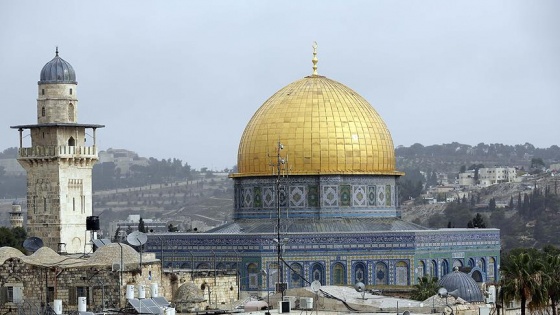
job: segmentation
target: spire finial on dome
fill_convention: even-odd
[[[55,53],[56,51],[56,56],[60,55],[59,54],[58,50],[58,46],[56,46],[56,50]]]
[[[317,70],[317,65],[318,61],[317,54],[317,48],[318,46],[316,41],[315,41],[312,47],[313,47],[313,60],[312,58],[313,66],[313,75],[318,75]]]

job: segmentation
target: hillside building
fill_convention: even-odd
[[[517,181],[517,172],[515,168],[511,167],[493,167],[489,168],[480,168],[478,171],[478,176],[479,186],[485,187],[500,183],[513,182]]]
[[[105,126],[93,124],[78,124],[78,106],[76,74],[71,65],[60,57],[57,48],[55,57],[42,68],[38,85],[37,114],[37,124],[11,126],[19,131],[19,142],[18,161],[27,172],[27,235],[41,238],[46,246],[56,251],[72,253],[84,252],[85,246],[90,243],[86,231],[86,218],[92,215],[92,167],[97,161],[96,130]],[[86,145],[86,129],[92,129],[92,144]],[[28,139],[24,133],[28,129],[31,143],[24,147],[24,140]]]

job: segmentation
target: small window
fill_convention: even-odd
[[[42,95],[45,95],[45,89],[42,89]]]
[[[47,198],[45,197],[43,197],[43,204],[44,212],[47,212]]]
[[[75,205],[75,198],[73,198],[73,211],[77,210],[74,208],[76,208]]]
[[[73,92],[71,87],[70,89],[69,92],[69,93],[71,96]]]
[[[46,111],[45,107],[42,107],[42,116],[44,117],[46,115]]]

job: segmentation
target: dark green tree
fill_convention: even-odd
[[[178,227],[170,223],[168,226],[168,232],[178,232]]]
[[[474,217],[472,221],[474,229],[475,228],[486,228],[486,223],[485,225],[484,220],[481,214],[479,213],[477,213],[475,217]]]
[[[488,210],[492,211],[496,210],[496,203],[495,198],[491,198],[489,202]]]
[[[138,226],[138,231],[145,233],[146,231],[145,223],[144,222],[143,218],[140,218]]]
[[[433,296],[437,291],[439,287],[438,282],[438,278],[429,276],[418,277],[418,283],[414,285],[414,288],[411,294],[411,298],[418,301],[423,301]]]
[[[513,196],[511,196],[510,199],[509,205],[509,209],[512,210],[514,209],[514,205]]]
[[[27,237],[25,229],[19,227],[13,228],[4,227],[0,227],[0,247],[6,246],[16,248],[25,253],[25,249],[23,247],[23,243]]]

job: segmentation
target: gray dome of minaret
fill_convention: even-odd
[[[64,84],[77,84],[76,79],[76,75],[74,70],[72,66],[66,61],[59,57],[58,52],[58,46],[57,48],[55,57],[44,66],[41,71],[39,84],[55,84],[59,83]]]

